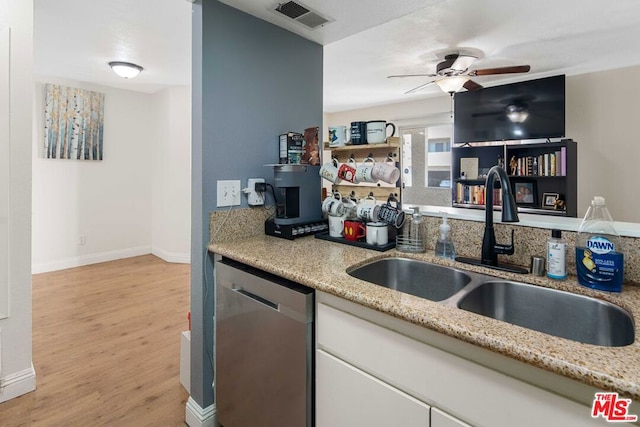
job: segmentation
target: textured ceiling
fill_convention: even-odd
[[[310,30],[273,12],[277,2],[268,0],[224,0],[223,2],[324,45],[324,111],[331,112],[418,99],[442,94],[435,84],[416,94],[404,95],[405,91],[426,82],[429,78],[386,79],[389,74],[414,73],[434,73],[436,64],[447,52],[461,50],[479,56],[471,68],[531,64],[531,72],[523,75],[478,77],[475,81],[486,86],[562,73],[568,75],[640,64],[640,2],[636,0],[593,1],[577,0],[539,1],[521,0],[305,0],[304,4],[333,20],[317,30]],[[152,92],[170,85],[190,84],[191,50],[191,3],[184,0],[35,0],[35,51],[35,74],[60,77],[147,92]],[[106,64],[113,59],[136,62],[146,69],[133,80],[124,80],[114,75]]]

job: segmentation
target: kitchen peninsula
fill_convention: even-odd
[[[346,269],[380,258],[392,256],[411,257],[430,262],[601,298],[623,307],[636,317],[640,314],[640,287],[628,285],[621,294],[597,292],[578,285],[574,278],[560,282],[541,277],[504,273],[440,259],[429,254],[407,255],[392,250],[382,255],[376,252],[305,237],[292,242],[261,235],[226,242],[211,243],[210,251],[315,289],[317,293],[318,364],[326,365],[324,350],[332,354],[333,341],[324,323],[336,325],[329,316],[335,314],[380,329],[376,336],[392,335],[408,341],[409,346],[426,343],[425,352],[436,351],[461,363],[456,369],[467,374],[476,367],[500,378],[490,380],[489,385],[506,379],[532,389],[554,408],[564,401],[579,408],[577,413],[584,413],[584,419],[575,419],[576,425],[585,425],[596,420],[590,418],[590,406],[596,391],[614,391],[634,400],[630,413],[639,408],[640,394],[640,344],[636,342],[626,347],[603,347],[583,344],[530,330],[402,293],[353,278],[346,273]],[[477,406],[486,400],[493,403],[500,396],[491,396],[487,389],[468,392],[478,385],[475,380],[464,386],[464,377],[460,377],[464,388],[454,392],[463,407]],[[434,408],[442,408],[469,423],[488,421],[479,413],[473,416],[458,412],[455,405],[445,398],[428,396],[423,400]],[[387,355],[399,365],[409,362],[403,358],[404,350],[373,346],[374,352],[384,359]],[[404,389],[392,372],[384,372],[365,364],[362,370],[377,372],[399,389]],[[355,340],[361,336],[357,329],[332,329],[340,335],[352,333],[341,340]],[[548,409],[531,401],[532,415]],[[338,350],[351,363],[359,366],[355,356]],[[422,393],[409,386],[408,395],[420,398]],[[317,408],[317,421],[323,416],[323,408]],[[453,378],[451,384],[439,384],[443,388],[456,386]],[[474,401],[463,402],[470,392]],[[421,364],[420,369],[430,370],[429,364]],[[506,387],[503,393],[514,395]],[[491,425],[501,424],[491,418]],[[322,389],[322,381],[316,386]]]

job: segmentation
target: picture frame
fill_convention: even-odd
[[[513,179],[512,182],[513,192],[515,201],[517,206],[523,206],[538,207],[537,192],[537,185],[535,181]]]
[[[560,197],[559,193],[543,193],[542,200],[542,207],[545,209],[556,209],[556,202],[559,198]]]

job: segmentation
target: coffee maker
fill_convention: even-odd
[[[265,234],[291,239],[324,231],[329,228],[323,218],[321,207],[321,178],[319,174],[320,166],[301,164],[277,164],[272,166],[274,170],[274,187],[277,199],[275,217],[265,221]]]

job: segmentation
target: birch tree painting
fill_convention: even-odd
[[[86,90],[51,84],[46,84],[45,109],[45,157],[50,158],[88,160],[103,160],[104,100],[104,94]]]

